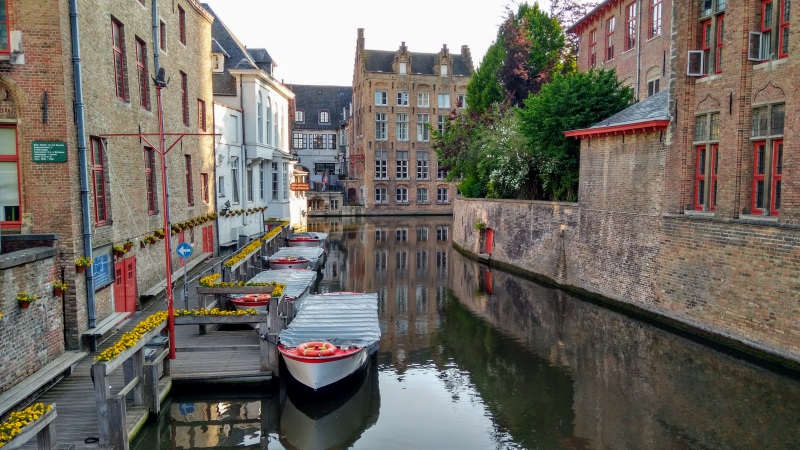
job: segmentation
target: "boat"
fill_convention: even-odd
[[[308,260],[308,264],[307,268],[311,270],[320,270],[324,264],[326,256],[323,248],[319,247],[280,247],[274,254],[268,257],[264,257],[265,262],[274,270],[278,267],[272,267],[272,261],[284,258],[304,258]],[[280,267],[283,268],[290,268],[288,267]]]
[[[317,272],[308,270],[265,270],[258,273],[248,281],[253,282],[276,282],[284,284],[283,295],[284,302],[279,303],[279,314],[287,316],[293,317],[303,300],[310,292],[315,281],[321,275]],[[294,310],[289,310],[290,305]]]
[[[304,232],[300,233],[293,233],[287,240],[288,247],[323,247],[328,235],[327,233],[313,232]]]
[[[240,310],[254,309],[259,312],[267,312],[271,296],[268,294],[249,294],[230,299],[231,304],[233,305],[235,309]]]
[[[378,318],[377,293],[358,293],[342,292],[307,296],[296,315],[287,328],[280,332],[278,338],[278,349],[283,358],[288,374],[301,385],[314,392],[334,385],[356,375],[367,366],[370,356],[376,353],[381,334]]]
[[[284,257],[274,257],[269,259],[269,264],[270,268],[274,270],[297,269],[308,269],[310,262],[308,258],[295,256],[286,256]]]

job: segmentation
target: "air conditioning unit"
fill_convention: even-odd
[[[10,64],[15,65],[20,65],[25,64],[25,56],[23,51],[22,38],[22,31],[18,30],[13,30],[10,34],[10,48],[11,52],[10,57]]]
[[[239,237],[239,227],[231,227],[230,230],[230,241],[234,242],[238,241]]]
[[[704,55],[702,50],[689,50],[687,57],[687,76],[699,77],[704,75]]]
[[[770,55],[766,54],[767,50],[764,45],[764,36],[762,32],[754,31],[750,31],[748,37],[748,60],[758,62],[769,60]]]

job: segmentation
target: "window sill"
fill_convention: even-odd
[[[722,73],[718,73],[720,74],[713,74],[700,77],[697,78],[697,82],[700,83],[708,83],[718,79],[722,78]]]
[[[432,203],[428,201],[417,201],[416,204],[421,205],[429,205]]]
[[[743,221],[755,222],[759,222],[774,223],[778,222],[779,216],[777,215],[771,216],[767,215],[749,214],[740,214],[739,219]]]
[[[714,217],[715,215],[715,211],[704,211],[692,209],[687,209],[683,211],[685,215],[694,216],[710,217]]]
[[[780,66],[787,64],[788,57],[778,59],[770,60],[758,63],[754,63],[753,70],[757,70],[768,71],[772,70]]]
[[[397,202],[394,204],[401,206],[407,206],[411,204],[408,202]]]
[[[444,201],[444,202],[437,201],[436,204],[439,205],[449,205],[452,204],[448,201]]]

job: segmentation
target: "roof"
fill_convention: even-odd
[[[583,17],[566,30],[567,33],[581,34],[582,30],[590,26],[593,21],[598,19],[605,13],[612,10],[621,0],[606,0],[601,2]]]
[[[642,101],[638,102],[623,110],[597,123],[591,127],[585,129],[571,130],[564,133],[568,137],[587,138],[612,135],[654,131],[666,129],[670,122],[669,105],[669,91],[665,90],[653,95]]]
[[[365,50],[365,67],[367,71],[374,72],[394,72],[392,65],[397,51],[375,50]],[[410,73],[424,75],[439,75],[434,70],[434,65],[438,54],[434,53],[428,53],[408,52],[410,60]],[[452,59],[451,75],[456,76],[471,76],[471,69],[470,65],[461,54],[451,53],[450,56]]]
[[[353,93],[352,87],[348,86],[299,85],[288,85],[295,95],[295,110],[304,111],[305,122],[294,123],[293,127],[297,129],[325,129],[334,130],[339,128],[342,122],[347,120],[342,109],[349,109],[352,101]],[[317,119],[320,111],[328,111],[330,115],[330,122],[326,124],[320,124]]]

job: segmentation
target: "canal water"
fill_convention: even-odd
[[[328,258],[317,287],[320,292],[345,290],[378,292],[382,338],[376,359],[361,379],[341,391],[341,395],[318,400],[301,397],[282,386],[266,391],[209,388],[176,390],[159,421],[150,423],[131,448],[139,450],[223,448],[317,449],[796,449],[800,444],[800,378],[795,374],[777,371],[554,289],[471,261],[451,248],[451,217],[380,217],[312,220],[309,230],[329,232]]]

